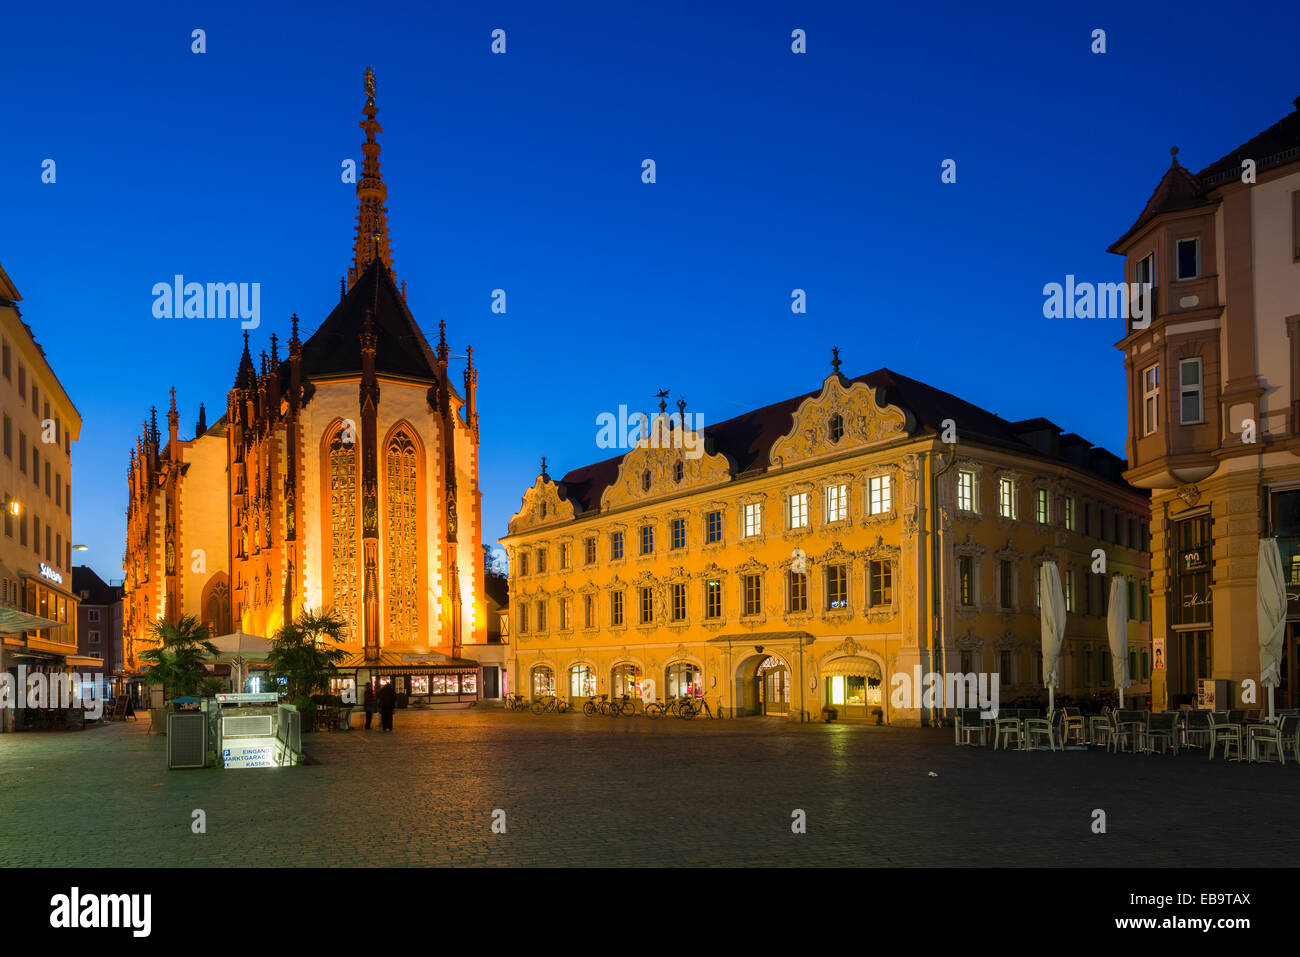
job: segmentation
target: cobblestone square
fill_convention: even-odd
[[[686,722],[523,714],[479,709],[458,712],[398,711],[395,730],[306,735],[304,742],[313,764],[296,769],[167,771],[164,738],[145,735],[146,721],[76,731],[0,735],[0,866],[638,866],[1227,866],[1290,865],[1300,850],[1300,767],[1209,762],[1203,751],[1162,756],[997,751],[954,747],[951,730],[787,723],[773,719]],[[807,834],[791,833],[793,810],[807,812]],[[1106,811],[1107,834],[1091,833],[1093,810]],[[493,810],[505,810],[506,834],[491,833]],[[206,834],[191,833],[193,810],[206,812]]]

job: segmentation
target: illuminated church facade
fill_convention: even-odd
[[[150,645],[149,622],[195,614],[215,636],[238,632],[266,638],[303,609],[337,611],[347,625],[345,670],[353,680],[390,679],[411,699],[467,701],[500,693],[487,635],[478,465],[479,433],[472,347],[456,389],[443,324],[436,347],[431,347],[413,317],[392,267],[372,73],[367,71],[362,174],[357,185],[358,206],[354,255],[334,309],[305,341],[295,314],[284,354],[275,334],[255,361],[247,334],[223,415],[209,426],[202,405],[191,438],[182,438],[174,388],[164,435],[153,412],[129,456],[123,648],[128,670],[139,670],[138,654]]]

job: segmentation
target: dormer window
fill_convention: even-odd
[[[684,464],[679,461],[674,464],[674,482],[679,483],[681,482],[684,476]]]
[[[831,443],[836,443],[841,439],[844,433],[843,417],[837,413],[830,417],[828,424],[828,432]]]
[[[1185,280],[1198,278],[1200,274],[1200,259],[1199,238],[1179,239],[1176,244],[1177,280]]]
[[[540,508],[540,518],[545,519],[547,516],[547,503],[541,503]]]
[[[644,470],[642,476],[641,481],[642,489],[647,492],[650,490],[651,484],[651,474],[649,470]]]

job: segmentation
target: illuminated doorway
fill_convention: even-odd
[[[759,664],[756,675],[759,698],[759,712],[764,715],[788,715],[790,708],[790,675],[785,663],[775,656],[769,656]]]

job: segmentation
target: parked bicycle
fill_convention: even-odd
[[[568,702],[559,699],[555,696],[549,696],[540,698],[533,702],[531,708],[533,714],[540,715],[549,712],[562,714],[567,712],[570,708]]]
[[[674,697],[665,702],[651,702],[645,706],[644,712],[649,718],[656,719],[663,716],[682,718],[687,717],[683,712],[683,706],[689,699]]]
[[[716,717],[709,706],[706,698],[701,697],[697,699],[688,698],[683,700],[681,707],[681,716],[685,719],[690,720],[701,714],[707,715],[711,719]]]
[[[629,694],[625,694],[616,700],[611,700],[608,694],[602,694],[596,698],[590,699],[583,705],[583,713],[589,717],[599,714],[606,716],[615,717],[624,715],[632,716],[636,713],[634,701]]]
[[[519,693],[505,695],[505,706],[506,710],[519,711],[527,710],[529,706],[524,694]]]

